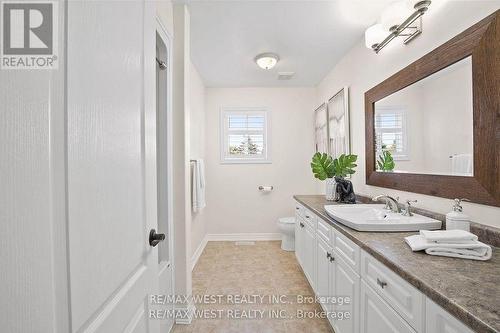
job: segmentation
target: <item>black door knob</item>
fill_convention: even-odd
[[[151,229],[149,236],[149,242],[150,246],[154,247],[160,242],[164,240],[165,240],[165,234],[160,233],[156,233],[156,231],[155,229]]]

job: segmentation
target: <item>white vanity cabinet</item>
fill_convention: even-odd
[[[467,327],[434,302],[428,298],[426,300],[426,333],[472,333],[474,332]]]
[[[366,252],[350,239],[328,223],[300,204],[296,205],[296,256],[316,295],[321,297],[349,298],[351,302],[341,305],[332,303],[332,298],[320,305],[329,313],[330,322],[336,333],[474,333],[469,328],[429,299],[417,289],[393,271]],[[332,315],[344,314],[348,312],[351,318],[342,320],[336,319]]]
[[[333,309],[336,313],[349,314],[349,318],[339,319],[331,319],[330,321],[336,332],[349,333],[354,333],[359,332],[359,318],[360,277],[339,255],[335,250],[333,254],[334,256],[333,264],[331,267],[331,288],[330,295],[335,296],[342,300],[343,304],[338,304],[333,306]]]
[[[360,306],[361,304],[360,325],[360,333],[415,333],[416,331],[385,302],[375,291],[362,280],[361,285]]]
[[[315,216],[300,205],[296,205],[295,243],[296,242],[295,246],[296,256],[310,284],[314,289],[315,281],[314,279],[315,275],[315,245],[316,241],[315,232]]]
[[[310,225],[306,224],[302,231],[303,231],[303,257],[304,263],[303,267],[306,276],[313,289],[315,288],[315,248],[316,244],[315,233],[314,229]]]
[[[325,298],[332,295],[331,292],[332,279],[330,270],[332,265],[331,259],[332,253],[332,248],[325,240],[321,238],[317,238],[316,243],[316,275],[315,292],[317,296],[321,297],[325,301],[321,301],[321,305],[324,311],[331,311],[331,302],[326,302]]]
[[[376,292],[407,322],[418,332],[423,332],[424,324],[424,319],[425,296],[418,290],[377,260],[367,253],[363,251],[361,257],[361,275],[366,284],[372,288]]]
[[[321,303],[323,310],[331,313],[330,322],[336,332],[349,333],[354,333],[359,331],[358,327],[359,323],[358,315],[359,311],[359,289],[360,277],[353,269],[343,258],[344,254],[335,251],[335,241],[338,237],[329,224],[317,217],[316,226],[317,224],[315,246],[316,261],[315,270],[315,283],[313,288]],[[347,312],[347,317],[340,319],[333,316],[332,314],[344,316]]]
[[[301,266],[303,267],[303,258],[302,260],[303,252],[303,239],[302,226],[305,225],[302,220],[301,211],[302,207],[300,205],[296,205],[295,210],[295,217],[296,221],[295,222],[295,254],[298,261]]]

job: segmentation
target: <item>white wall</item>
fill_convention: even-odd
[[[166,30],[173,36],[174,32],[173,21],[173,6],[171,1],[169,0],[160,0],[156,1],[156,8],[157,16],[160,20]]]
[[[317,93],[316,106],[330,97],[332,93],[347,85],[350,91],[351,133],[351,144],[352,152],[359,155],[359,163],[357,171],[353,178],[354,189],[358,194],[373,195],[384,193],[400,196],[401,201],[408,199],[418,199],[416,206],[442,213],[446,213],[451,210],[452,201],[447,199],[369,186],[365,184],[365,142],[364,109],[364,93],[393,74],[400,70],[488,15],[500,7],[500,1],[460,1],[434,2],[431,8],[424,18],[424,27],[423,34],[406,46],[396,40],[378,54],[366,48],[362,39],[350,50],[317,87]],[[464,207],[465,212],[471,216],[474,221],[500,227],[500,208],[466,203]],[[323,192],[323,187],[318,187],[318,191]]]
[[[202,158],[205,159],[205,87],[201,78],[198,72],[192,63],[190,63],[190,120],[190,159]],[[206,233],[206,222],[204,218],[205,214],[205,210],[203,209],[199,211],[191,214],[191,257],[200,245]],[[191,181],[191,191],[193,187]]]
[[[248,233],[278,233],[276,223],[277,217],[293,216],[293,194],[311,194],[315,192],[315,185],[309,164],[313,151],[313,117],[311,112],[314,108],[315,88],[207,88],[206,105],[206,145],[207,203],[205,214],[209,234]],[[220,164],[219,129],[219,115],[221,107],[266,107],[270,113],[271,123],[271,142],[272,164]],[[263,194],[258,191],[258,185],[274,185],[274,192]]]

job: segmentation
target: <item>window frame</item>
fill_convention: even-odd
[[[271,156],[270,111],[263,107],[222,107],[220,111],[220,124],[219,128],[220,138],[220,142],[219,146],[220,152],[220,164],[268,164],[272,163]],[[232,134],[263,134],[263,154],[258,157],[249,157],[252,155],[246,155],[243,157],[230,157],[228,153],[229,141],[229,124],[228,119],[230,115],[243,115],[247,116],[264,115],[264,126],[263,130],[247,130],[231,131]]]
[[[377,134],[377,129],[376,125],[377,121],[376,117],[379,112],[383,114],[392,113],[398,113],[402,114],[402,124],[401,128],[403,145],[403,153],[397,154],[392,154],[393,159],[396,161],[411,161],[410,140],[410,136],[408,132],[409,128],[408,123],[408,113],[407,109],[403,106],[377,106],[375,111],[374,128],[374,136],[376,140]],[[375,151],[376,157],[383,152],[377,150],[377,146],[375,142]],[[383,131],[381,132],[392,133],[397,132],[394,130],[392,131]]]

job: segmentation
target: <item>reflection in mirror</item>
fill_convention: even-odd
[[[465,176],[473,176],[473,113],[472,90],[472,63],[470,56],[413,84],[385,98],[375,102],[375,123],[376,169],[380,172],[395,172]]]

